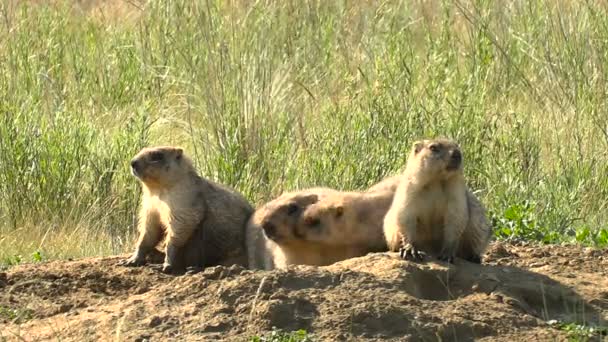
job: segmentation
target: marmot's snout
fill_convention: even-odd
[[[461,166],[462,162],[462,155],[460,151],[458,150],[453,150],[451,154],[450,159],[448,165],[448,169],[451,170],[455,170],[459,168]]]
[[[137,177],[139,177],[141,174],[141,162],[140,162],[134,158],[131,162],[131,170],[133,175]]]
[[[321,223],[319,218],[311,217],[310,216],[306,216],[304,219],[304,224],[308,226],[319,226],[320,224]]]
[[[263,222],[262,225],[262,227],[267,238],[274,240],[277,238],[277,229],[275,225],[273,223],[269,222]]]

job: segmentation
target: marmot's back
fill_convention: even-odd
[[[228,265],[237,264],[247,267],[246,234],[245,230],[247,221],[253,212],[253,208],[244,197],[232,189],[209,180],[201,179],[204,184],[205,191],[204,198],[207,208],[205,218],[201,223],[200,227],[203,231],[202,242],[205,253],[205,266],[218,265]]]

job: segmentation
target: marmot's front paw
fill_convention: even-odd
[[[174,274],[176,271],[176,269],[170,264],[165,263],[162,267],[162,272],[166,274]]]
[[[144,258],[138,258],[137,256],[133,256],[129,258],[124,260],[119,261],[118,264],[119,266],[134,267],[141,266],[145,264],[146,263]]]
[[[482,260],[481,256],[477,255],[473,255],[468,258],[466,258],[466,260],[472,263],[481,264]]]
[[[416,261],[421,261],[424,259],[424,255],[417,249],[413,246],[413,245],[409,244],[404,247],[401,247],[399,251],[400,253],[400,257],[405,260]]]
[[[193,275],[199,273],[203,270],[203,267],[197,266],[191,266],[186,268],[186,274],[189,275]]]
[[[450,263],[450,264],[454,264],[454,255],[451,253],[441,253],[437,258],[438,260]]]

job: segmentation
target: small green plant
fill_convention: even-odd
[[[597,339],[600,340],[602,336],[608,336],[608,326],[585,325],[581,324],[560,322],[556,320],[552,320],[547,323],[557,328],[568,333],[569,341],[576,342],[585,342]]]
[[[23,256],[19,254],[14,254],[5,257],[1,259],[0,264],[3,268],[7,268],[9,267],[18,265],[24,262],[26,262],[26,260],[24,260]],[[45,258],[42,253],[41,251],[37,250],[32,253],[31,254],[31,260],[34,262],[42,262]]]
[[[2,262],[4,265],[9,266],[13,266],[21,264],[22,260],[22,256],[17,254],[10,256],[4,258]]]
[[[600,229],[592,229],[587,226],[581,226],[575,231],[574,236],[574,240],[578,243],[586,245],[590,245],[600,247],[608,246],[608,230],[604,228]]]
[[[3,306],[0,305],[0,321],[3,320],[11,321],[11,322],[19,324],[32,318],[32,311],[29,309],[14,309]]]
[[[32,253],[32,258],[34,262],[41,262],[43,259],[42,253],[40,251],[36,251]]]
[[[534,240],[541,241],[547,243],[557,242],[561,236],[556,232],[551,230],[546,227],[539,224],[536,217],[535,205],[529,201],[524,202],[508,206],[501,214],[490,213],[494,230],[495,237],[509,240],[513,239]]]
[[[258,336],[252,337],[250,341],[253,342],[311,342],[314,340],[308,334],[305,330],[299,330],[287,333],[273,327],[272,331],[265,336],[260,337]]]

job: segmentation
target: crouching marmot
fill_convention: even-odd
[[[390,176],[375,184],[366,190],[366,192],[383,192],[387,191],[390,192],[394,194],[401,178],[401,174],[397,174],[397,175]]]
[[[249,267],[253,269],[265,269],[282,268],[294,264],[301,264],[318,265],[320,260],[324,258],[326,247],[311,242],[306,239],[307,235],[299,225],[302,213],[307,207],[328,195],[338,191],[327,188],[312,188],[305,190],[285,193],[257,209],[248,222],[247,229],[249,256]]]
[[[143,190],[142,203],[138,225],[140,234],[135,251],[130,258],[120,263],[126,266],[144,265],[147,254],[164,240],[165,257],[162,271],[168,273],[190,267],[197,269],[212,265],[224,265],[237,264],[246,266],[247,258],[245,247],[245,224],[253,210],[247,200],[233,190],[201,177],[196,172],[189,158],[184,155],[181,148],[165,146],[144,149],[131,160],[132,174],[141,181]]]
[[[370,252],[386,251],[387,247],[382,228],[384,217],[392,202],[394,192],[389,190],[384,191],[364,192],[341,192],[329,195],[308,207],[302,215],[301,225],[307,233],[307,240],[325,244],[334,248],[341,247],[344,253],[343,259],[364,255]]]
[[[391,203],[395,190],[401,175],[386,178],[368,189],[368,193],[342,192],[327,188],[315,188],[285,193],[257,209],[247,224],[247,242],[249,258],[249,267],[253,269],[264,269],[283,268],[291,264],[326,265],[352,257],[363,255],[372,251],[386,250],[386,244],[384,240],[381,226],[383,217]],[[348,224],[339,220],[334,226],[329,220],[316,226],[305,223],[301,216],[308,208],[328,197],[334,198],[325,205],[337,204],[343,194],[346,205],[350,210],[351,202],[357,201],[356,197],[365,197],[356,209],[379,216],[369,217],[356,228],[348,228]],[[316,215],[310,210],[309,216]],[[348,232],[353,231],[356,237]],[[367,204],[374,208],[366,208]]]
[[[463,173],[462,153],[455,142],[444,139],[418,141],[414,144],[391,206],[384,220],[384,231],[389,249],[394,251],[400,248],[402,257],[420,259],[422,251],[436,256],[441,260],[452,262],[455,256],[479,264],[491,237],[491,228],[487,220],[484,208],[466,186]]]

